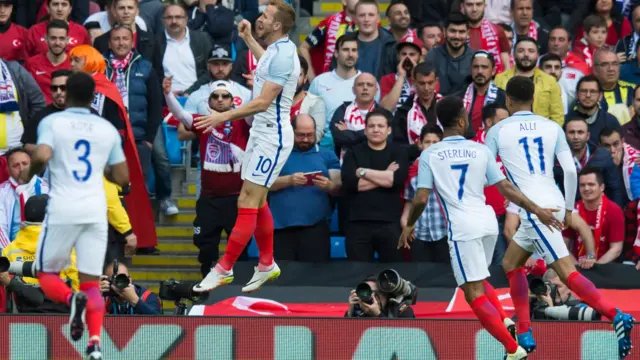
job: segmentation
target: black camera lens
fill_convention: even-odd
[[[372,299],[373,291],[370,286],[370,285],[365,282],[358,284],[356,288],[356,294],[360,299],[362,301],[365,303],[370,304],[373,302]]]
[[[540,278],[534,278],[530,280],[529,284],[529,288],[531,292],[535,295],[546,295],[547,291],[547,284]]]
[[[121,290],[122,290],[129,286],[130,282],[129,277],[125,274],[117,274],[112,281],[112,284],[117,288]]]

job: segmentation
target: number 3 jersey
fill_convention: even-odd
[[[566,151],[570,155],[570,150],[566,140],[564,132],[560,126],[553,121],[528,111],[521,111],[498,123],[489,130],[486,137],[485,144],[492,152],[494,156],[499,155],[506,171],[508,179],[519,188],[522,193],[539,206],[544,207],[555,207],[559,209],[565,206],[565,200],[554,179],[553,170],[556,155]],[[527,214],[523,210],[520,217],[527,218]]]
[[[103,174],[106,166],[126,162],[119,134],[113,125],[101,117],[91,114],[88,109],[78,108],[71,108],[49,115],[42,120],[38,127],[38,145],[47,145],[52,148],[53,154],[48,164],[50,198],[48,202],[46,224],[78,224],[107,222],[107,207],[103,184]]]
[[[427,188],[436,191],[438,199],[447,220],[447,229],[449,240],[456,241],[468,241],[492,235],[498,235],[498,223],[493,209],[485,202],[484,187],[492,185],[505,179],[493,155],[484,145],[465,139],[461,136],[451,136],[423,151],[420,157],[417,188]]]

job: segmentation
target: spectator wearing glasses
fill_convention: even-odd
[[[25,28],[15,23],[11,20],[14,7],[15,0],[0,0],[0,43],[5,45],[0,47],[0,58],[4,59],[7,61],[24,61],[26,57],[26,51],[25,46],[27,31]]]
[[[294,132],[294,148],[283,168],[270,190],[269,203],[274,219],[274,256],[280,260],[316,262],[325,262],[330,260],[330,232],[329,221],[332,215],[331,196],[340,193],[341,185],[340,164],[334,152],[317,146],[315,119],[306,114],[300,114],[291,119]]]
[[[193,31],[187,28],[187,16],[186,9],[182,6],[174,3],[166,5],[163,13],[164,31],[156,35],[156,46],[154,58],[152,62],[156,68],[158,78],[173,77],[172,90],[177,97],[188,95],[196,90],[203,84],[209,83],[209,74],[207,66],[207,61],[212,50],[212,42],[208,34],[197,31]]]
[[[194,243],[199,249],[198,260],[201,264],[201,272],[204,278],[218,259],[218,246],[220,242],[222,229],[229,235],[235,224],[237,215],[237,200],[243,183],[240,174],[240,167],[249,135],[249,124],[245,121],[239,121],[227,122],[219,125],[208,134],[193,127],[193,119],[195,115],[188,112],[181,107],[172,91],[172,80],[169,76],[163,80],[163,89],[165,101],[171,112],[187,130],[192,131],[197,137],[200,148],[201,182],[201,192],[196,204],[196,218],[194,222]],[[224,112],[232,109],[234,96],[232,84],[222,79],[211,84],[212,91],[208,101],[208,112]]]
[[[68,24],[59,20],[52,20],[47,25],[46,41],[48,48],[47,54],[38,54],[27,59],[24,66],[31,74],[38,84],[45,98],[46,103],[49,104],[53,101],[50,90],[51,76],[54,71],[62,69],[70,69],[70,61],[65,49],[68,43]]]
[[[584,119],[588,126],[588,130],[590,143],[595,145],[599,142],[601,132],[606,128],[616,129],[620,132],[621,126],[617,119],[600,106],[600,100],[602,96],[602,88],[597,78],[592,75],[588,75],[579,80],[576,88],[577,96],[577,100],[576,107],[567,114],[566,118],[579,118]]]
[[[152,61],[154,52],[152,35],[142,29],[136,24],[135,20],[139,13],[139,9],[138,0],[115,0],[113,5],[115,13],[115,17],[116,23],[113,25],[125,26],[132,30],[133,36],[133,42],[135,50],[143,56],[146,60]],[[104,55],[109,51],[109,42],[111,29],[95,40],[93,46]]]
[[[616,54],[612,51],[608,49],[599,49],[594,56],[594,75],[599,81],[602,87],[603,95],[600,101],[600,107],[605,111],[614,106],[620,104],[628,109],[632,105],[633,93],[633,89],[634,85],[620,80],[620,62]],[[624,124],[627,121],[620,121]]]

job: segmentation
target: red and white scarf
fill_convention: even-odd
[[[254,75],[256,69],[258,64],[257,60],[250,50],[248,51],[247,52],[247,67],[248,73]]]
[[[340,28],[342,24],[349,24],[351,21],[346,14],[346,8],[340,12],[333,15],[329,17],[327,22],[326,29],[325,50],[323,56],[323,73],[329,71],[329,70],[334,54],[336,43],[339,36]]]
[[[594,47],[589,44],[585,38],[584,38],[579,41],[585,46],[583,46],[582,53],[585,62],[589,68],[592,68],[594,64],[594,54],[596,50],[595,47]]]
[[[347,126],[348,130],[353,131],[357,131],[364,130],[365,126],[365,120],[366,114],[374,109],[375,103],[374,101],[366,111],[363,117],[362,112],[354,100],[345,110],[344,121]]]
[[[418,37],[416,32],[414,29],[408,28],[406,33],[401,39],[399,42],[400,43],[409,42],[413,43]]]
[[[415,94],[413,100],[413,104],[407,115],[407,131],[409,144],[414,144],[420,142],[420,134],[423,127],[429,122],[423,113],[420,104],[419,99],[417,94]],[[435,102],[439,99],[439,94],[434,94],[434,97],[432,106],[435,106]],[[438,120],[436,120],[439,127],[442,128],[442,126]]]
[[[495,62],[496,70],[496,75],[501,73],[505,70],[504,65],[502,61],[501,55],[501,51],[499,45],[499,41],[498,34],[494,25],[490,21],[483,19],[480,24],[481,36],[482,49],[492,54]]]
[[[630,176],[634,168],[636,159],[640,156],[640,152],[631,146],[626,143],[623,144],[622,164],[623,170],[622,168],[623,178],[624,182],[627,193],[629,199],[633,199],[633,197],[630,188]]]
[[[129,108],[128,107],[128,86],[126,76],[126,71],[131,61],[133,56],[133,52],[129,52],[129,54],[122,59],[118,59],[112,54],[110,58],[110,63],[113,68],[113,72],[111,80],[116,86],[123,100],[125,107]]]
[[[474,98],[476,94],[475,88],[472,82],[467,88],[463,98],[463,103],[468,113],[472,111],[471,107],[473,103]],[[491,81],[485,95],[483,106],[492,103],[496,100],[498,93],[498,87]]]
[[[533,21],[531,21],[529,25],[527,36],[536,40],[538,40],[538,31],[537,24]]]
[[[601,241],[603,226],[610,200],[603,194],[602,195],[601,200],[596,211],[596,222],[594,227],[592,231],[594,240],[595,251],[595,255],[597,256],[599,247]],[[583,201],[579,201],[577,204],[577,209],[580,217],[586,221],[587,217],[587,210],[585,209]],[[586,256],[583,239],[579,238],[578,258]]]

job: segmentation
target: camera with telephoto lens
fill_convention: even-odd
[[[188,300],[194,303],[208,298],[208,293],[201,294],[193,291],[193,287],[200,281],[181,281],[173,279],[160,281],[159,294],[160,299],[165,300],[173,301],[176,305],[174,312],[175,315],[187,315],[187,306],[184,301]]]
[[[0,257],[0,272],[7,272],[13,275],[21,277],[26,277],[37,278],[37,272],[35,268],[35,263],[31,261],[29,262],[24,262],[18,261],[10,262],[8,258],[4,257]]]
[[[112,285],[118,289],[123,290],[130,285],[130,280],[128,275],[124,274],[118,274],[119,264],[117,260],[114,260],[113,265],[113,274],[108,280],[111,288]],[[116,297],[120,295],[115,292],[116,291],[110,290],[103,296],[111,296]]]
[[[404,279],[394,269],[385,269],[376,276],[376,282],[378,287],[378,291],[387,295],[390,302],[394,302],[398,304],[405,303],[408,305],[415,305],[417,298],[418,288],[410,282]],[[372,304],[374,292],[367,282],[362,282],[356,286],[356,294],[361,301],[368,304]],[[360,317],[365,316],[359,305],[354,305],[354,316]]]

